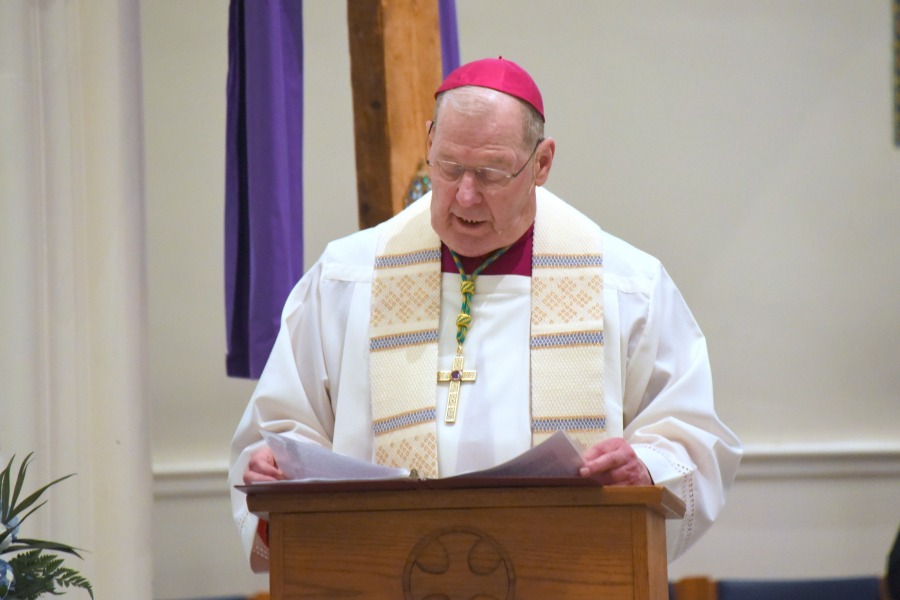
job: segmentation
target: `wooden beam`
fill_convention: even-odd
[[[441,55],[437,0],[348,0],[348,17],[354,114],[356,168],[360,228],[367,228],[384,221],[402,210],[406,193],[425,157],[425,124],[433,113],[433,94],[442,81]]]

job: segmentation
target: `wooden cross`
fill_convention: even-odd
[[[459,343],[456,355],[453,360],[452,367],[452,371],[438,371],[437,376],[438,382],[450,382],[449,393],[445,418],[445,423],[454,423],[456,419],[459,400],[460,388],[461,382],[466,381],[467,382],[476,380],[476,371],[464,371],[464,358],[462,354],[462,345]]]
[[[442,80],[441,48],[437,0],[347,0],[354,115],[357,184],[360,228],[372,227],[402,211],[407,192],[425,158],[425,123],[432,118],[435,92]]]

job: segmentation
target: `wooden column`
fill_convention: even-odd
[[[425,159],[425,124],[433,112],[433,94],[442,81],[441,55],[437,0],[348,0],[348,17],[354,114],[356,167],[360,228],[367,228],[384,221],[402,210],[404,197],[418,169]]]

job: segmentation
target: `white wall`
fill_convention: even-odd
[[[689,554],[670,567],[672,577],[701,573],[717,576],[817,576],[879,573],[900,519],[900,401],[900,314],[899,237],[900,150],[892,146],[891,6],[887,1],[792,3],[769,1],[609,2],[569,0],[554,10],[538,0],[457,1],[462,61],[501,54],[529,69],[544,93],[549,134],[557,140],[557,157],[547,187],[599,222],[604,228],[662,259],[708,337],[720,415],[746,443],[748,454],[719,524]],[[226,379],[222,267],[225,90],[228,3],[224,0],[143,0],[141,4],[144,63],[151,389],[155,481],[155,588],[158,599],[263,589],[266,580],[247,574],[231,524],[224,477],[229,439],[252,389],[252,382]],[[357,229],[345,2],[308,0],[304,6],[306,67],[305,201],[307,266],[329,241]]]
[[[79,475],[54,487],[43,497],[50,503],[21,526],[22,537],[57,540],[85,550],[82,561],[69,556],[64,562],[90,580],[97,598],[151,599],[151,443],[147,423],[147,342],[141,68],[138,4],[120,0],[49,2],[6,0],[0,3],[0,337],[0,455],[33,456],[22,498],[52,480],[71,472]]]

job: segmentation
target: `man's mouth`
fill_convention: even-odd
[[[472,220],[457,216],[457,220],[458,218],[463,224],[471,226],[475,226],[480,224],[484,222],[485,221],[473,220]]]

